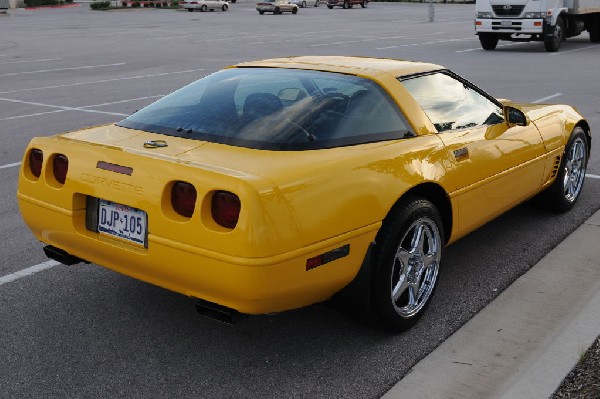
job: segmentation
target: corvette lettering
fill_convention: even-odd
[[[128,192],[133,193],[137,195],[143,195],[143,187],[120,181],[97,176],[86,173],[81,173],[81,179],[86,182],[120,191]]]

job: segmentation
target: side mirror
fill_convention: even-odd
[[[508,107],[504,107],[504,112],[506,121],[511,125],[526,126],[527,124],[527,119],[524,113],[520,110],[516,108],[510,107],[506,106]]]

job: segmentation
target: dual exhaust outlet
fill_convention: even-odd
[[[241,318],[242,314],[235,310],[218,304],[203,300],[197,298],[195,306],[198,313],[202,315],[223,323],[231,325],[235,324]],[[90,262],[69,253],[59,248],[49,245],[47,245],[42,249],[48,258],[69,266],[83,262],[89,264]]]

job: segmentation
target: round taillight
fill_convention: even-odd
[[[66,180],[66,176],[68,171],[68,163],[69,165],[68,159],[65,155],[61,154],[57,154],[59,155],[54,156],[52,164],[53,164],[53,173],[55,178],[60,184],[64,184]]]
[[[36,149],[32,149],[29,154],[29,168],[31,172],[36,178],[40,178],[42,168],[43,160],[43,154],[42,150]]]
[[[224,191],[218,191],[213,194],[211,206],[212,216],[216,223],[226,228],[233,229],[237,224],[239,217],[241,207],[241,203],[239,197],[232,193]]]
[[[191,184],[186,182],[178,181],[173,186],[171,192],[171,200],[173,208],[177,213],[188,218],[192,216],[194,212],[197,196],[196,188]]]

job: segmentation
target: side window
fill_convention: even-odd
[[[442,72],[436,73],[409,78],[401,82],[419,104],[439,132],[450,130],[462,129],[482,125],[493,125],[503,121],[502,108],[466,84],[449,75]]]

